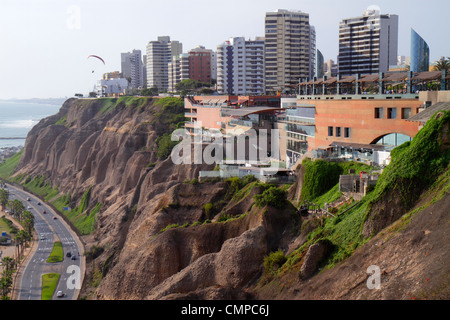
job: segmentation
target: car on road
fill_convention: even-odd
[[[31,206],[27,206],[28,211],[29,210],[33,208]]]
[[[27,196],[27,201],[31,201],[32,200],[28,197]]]
[[[57,297],[63,297],[66,295],[61,291],[57,291]]]
[[[45,210],[41,213],[46,214],[47,212]]]
[[[45,240],[45,237],[42,233],[40,236],[40,240]]]
[[[69,250],[66,254],[66,257],[71,257],[72,255],[70,251]]]
[[[54,220],[58,219],[54,216],[51,218]]]
[[[71,257],[71,260],[76,260],[76,257],[74,253]]]
[[[41,205],[41,203],[39,202],[37,202],[37,205]]]

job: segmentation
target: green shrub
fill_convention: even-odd
[[[287,192],[275,186],[270,186],[269,188],[265,190],[260,194],[258,194],[254,196],[255,204],[259,207],[261,208],[268,205],[281,209],[285,206],[287,197]]]
[[[189,181],[189,183],[193,185],[197,185],[199,182],[197,178],[195,178]]]
[[[92,188],[92,186],[86,190],[81,199],[80,204],[78,208],[78,212],[80,213],[84,212],[87,208],[89,204],[91,190]]]
[[[271,253],[267,256],[264,259],[264,272],[269,275],[275,275],[279,269],[287,260],[287,258],[281,249],[279,250]]]
[[[343,172],[342,168],[340,167],[338,163],[328,162],[320,159],[315,161],[308,160],[303,162],[306,167],[301,194],[301,199],[306,200],[312,200],[323,194],[334,186],[339,182],[339,177]]]
[[[206,216],[206,217],[211,218],[211,215],[214,207],[212,203],[208,203],[203,206],[203,211]]]
[[[170,155],[174,146],[178,144],[178,141],[172,141],[171,138],[171,133],[166,133],[156,139],[157,148],[157,152],[156,155],[159,159],[163,160],[167,159]]]

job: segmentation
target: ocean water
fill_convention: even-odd
[[[24,146],[26,136],[33,126],[37,124],[41,119],[57,113],[61,106],[57,105],[33,103],[14,102],[6,101],[0,101],[0,148],[16,146]],[[7,139],[9,138],[16,138],[14,139]]]

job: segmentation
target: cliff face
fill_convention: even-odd
[[[301,219],[289,201],[280,209],[268,205],[262,208],[255,205],[254,195],[263,193],[264,187],[253,181],[213,181],[198,183],[196,179],[200,170],[213,170],[214,165],[175,165],[170,158],[161,160],[161,137],[172,132],[183,119],[183,103],[173,98],[161,99],[127,97],[118,99],[68,99],[57,114],[43,120],[30,131],[15,176],[23,181],[40,176],[60,193],[49,201],[70,195],[65,201],[81,218],[90,216],[98,203],[102,207],[95,217],[94,232],[82,237],[86,247],[88,267],[81,296],[90,299],[247,299],[254,298],[313,299],[408,298],[407,293],[419,292],[422,288],[412,280],[401,282],[400,275],[406,277],[412,272],[418,277],[429,277],[435,286],[431,288],[446,298],[449,294],[440,287],[449,283],[442,280],[448,272],[448,246],[437,245],[447,231],[448,185],[448,114],[431,136],[396,151],[406,156],[394,162],[392,179],[380,177],[384,184],[376,188],[371,201],[332,219]],[[436,163],[434,180],[421,181],[421,188],[416,190],[400,165],[408,162],[412,150],[420,150],[427,140],[437,141],[426,163]],[[387,291],[369,291],[365,283],[367,266],[378,264],[389,281]],[[280,262],[279,270],[268,276],[264,267],[265,257],[279,249],[286,254],[287,262]],[[409,185],[408,192],[415,191],[426,196],[418,203],[403,197],[392,200],[391,193]],[[337,261],[343,251],[347,259],[333,268],[316,273],[326,254]],[[410,209],[424,204],[429,207],[415,216],[411,223],[395,221]],[[297,201],[301,192],[304,173],[302,168],[298,183],[291,188],[289,197]],[[413,168],[424,168],[419,151]],[[440,200],[430,206],[430,198],[442,190]],[[426,190],[429,185],[436,186],[433,194]],[[427,176],[420,171],[414,171],[416,176]],[[367,241],[352,254],[357,244]],[[440,155],[445,154],[445,159],[436,161]],[[434,271],[432,278],[425,269]],[[435,265],[427,257],[434,257]],[[379,233],[369,241],[365,239]]]
[[[248,192],[233,200],[229,182],[195,182],[199,170],[212,170],[215,165],[174,165],[171,159],[162,160],[157,157],[157,139],[172,129],[166,122],[174,118],[163,111],[174,112],[174,106],[165,107],[156,100],[141,98],[135,101],[103,99],[70,99],[64,104],[58,114],[43,120],[31,130],[15,176],[43,176],[61,195],[71,194],[71,208],[79,206],[86,191],[91,188],[87,208],[79,215],[88,215],[96,203],[102,203],[101,210],[96,217],[95,232],[83,237],[86,244],[88,267],[82,294],[90,299],[156,299],[190,296],[209,298],[247,298],[244,288],[258,279],[261,274],[264,256],[284,243],[283,237],[295,227],[295,210],[291,205],[282,210],[270,208],[262,209],[253,207],[253,195],[259,191],[254,183],[248,186]],[[220,212],[226,213],[226,218],[219,222]],[[204,210],[207,204],[215,206],[210,210]]]

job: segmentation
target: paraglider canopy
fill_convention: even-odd
[[[96,58],[103,62],[104,66],[105,65],[105,61],[100,57],[96,55],[90,55],[87,57],[88,59],[92,57],[95,58]]]

